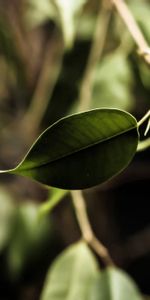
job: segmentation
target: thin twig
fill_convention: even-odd
[[[103,51],[107,33],[108,27],[109,22],[111,14],[111,10],[107,7],[103,5],[97,18],[97,21],[95,31],[91,48],[87,64],[85,71],[83,80],[81,84],[80,90],[79,101],[79,106],[80,110],[84,110],[88,108],[89,108],[90,104],[92,91],[93,87],[94,76],[96,67],[101,56]]]
[[[123,0],[110,0],[114,5],[129,31],[133,39],[138,47],[138,53],[143,57],[147,64],[150,64],[150,48],[140,29],[133,16],[131,12],[126,4]]]
[[[139,128],[147,119],[149,119],[146,128],[144,135],[146,136],[150,128],[150,110],[148,110],[148,111],[137,124]],[[140,141],[138,145],[137,152],[139,152],[145,150],[149,147],[150,147],[150,138],[147,139],[143,141]]]
[[[148,110],[148,112],[144,115],[140,121],[138,121],[138,127],[142,125],[150,116],[150,110]]]
[[[150,129],[150,118],[149,118],[146,129],[145,130],[144,135],[145,137],[148,133]]]
[[[75,210],[77,218],[82,234],[83,238],[88,245],[100,256],[103,261],[105,265],[114,265],[114,264],[107,249],[95,236],[95,234],[94,234],[89,221],[86,209],[86,205],[81,191],[74,191],[72,192],[71,192],[73,203]]]

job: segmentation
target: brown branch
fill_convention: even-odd
[[[88,217],[86,209],[86,205],[81,191],[74,191],[71,193],[72,197],[73,203],[75,210],[77,218],[82,234],[83,238],[88,245],[98,254],[103,261],[105,265],[109,266],[114,264],[107,249],[96,237],[91,227]]]
[[[150,48],[141,31],[132,14],[125,2],[122,0],[110,0],[115,7],[125,24],[132,37],[136,44],[138,48],[138,52],[144,59],[147,64],[150,64]]]

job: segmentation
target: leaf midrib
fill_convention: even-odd
[[[101,140],[99,140],[93,143],[83,147],[79,149],[77,149],[71,152],[66,153],[63,155],[59,157],[52,160],[48,160],[42,163],[36,165],[32,167],[27,167],[21,168],[22,165],[25,161],[27,157],[28,156],[25,156],[22,162],[15,168],[11,171],[16,171],[20,169],[20,171],[24,171],[36,169],[40,167],[44,166],[53,162],[55,162],[66,157],[74,154],[78,152],[80,152],[89,148],[91,148],[97,145],[107,141],[113,139],[126,133],[127,133],[132,130],[137,129],[136,123],[135,126],[132,127],[122,131],[123,132],[117,133],[115,134],[110,137],[105,138]],[[26,155],[30,155],[30,151],[29,153]]]

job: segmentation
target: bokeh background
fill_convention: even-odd
[[[116,107],[129,111],[139,120],[150,107],[150,69],[136,51],[136,47],[126,27],[114,9],[109,5],[109,1],[87,0],[70,1],[48,0],[0,0],[0,170],[15,167],[23,157],[33,142],[44,129],[61,117],[77,111],[80,106],[83,110],[88,104],[88,108],[105,107]],[[80,232],[76,222],[70,196],[53,189],[48,190],[37,183],[23,177],[0,175],[0,300],[38,300],[41,292],[47,270],[55,257],[66,247],[80,238]],[[116,264],[128,272],[135,280],[144,295],[150,294],[150,221],[149,213],[150,153],[148,149],[142,152],[137,153],[129,167],[121,174],[107,183],[88,190],[84,191],[91,223],[97,236],[108,248]],[[150,4],[148,0],[131,0],[128,4],[145,37],[150,45]],[[38,212],[44,201],[51,201],[53,197],[63,198],[51,213],[46,213],[39,219]],[[88,64],[94,42],[96,46],[93,64]],[[87,72],[92,73],[92,79],[87,80]],[[143,139],[144,125],[140,132]]]

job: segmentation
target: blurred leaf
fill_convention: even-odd
[[[96,17],[93,13],[93,15],[89,13],[87,14],[83,14],[82,18],[80,18],[79,23],[79,25],[77,29],[78,37],[83,40],[90,40],[92,39],[95,28],[96,22]]]
[[[133,76],[130,65],[125,55],[119,52],[117,52],[114,54],[106,56],[103,60],[98,66],[95,76],[95,81],[93,93],[92,107],[114,107],[122,109],[129,110],[134,106],[134,100],[132,92],[133,84]]]
[[[125,300],[129,299],[136,300],[142,300],[142,298],[139,291],[137,287],[131,278],[124,272],[118,269],[114,268],[109,268],[99,274],[99,276],[95,282],[95,283],[92,290],[91,291],[91,295],[90,300]]]
[[[51,267],[48,273],[40,300],[50,300],[48,299],[57,300],[76,300],[78,299],[87,300],[89,295],[90,290],[94,280],[97,274],[97,264],[95,259],[88,247],[82,242],[77,244],[70,247],[61,254],[55,261]]]
[[[4,189],[0,188],[0,251],[2,251],[5,246],[7,246],[8,243],[12,233],[12,228],[14,221],[14,213],[15,211],[13,202],[11,197],[8,192],[7,193]]]
[[[18,210],[16,213],[16,220],[12,237],[9,247],[8,252],[8,265],[10,272],[14,277],[20,275],[20,273],[24,267],[28,260],[32,259],[32,262],[39,254],[44,242],[50,238],[52,230],[51,223],[48,218],[44,218],[40,219],[38,213],[38,206],[33,203],[25,203],[19,206]]]
[[[138,140],[137,123],[134,117],[126,112],[115,109],[96,109],[66,117],[59,120],[42,133],[33,145],[23,160],[15,169],[8,171],[4,171],[29,177],[41,182],[43,184],[65,189],[83,189],[104,182],[121,171],[128,165],[136,151]]]
[[[81,243],[71,247],[64,252],[54,263],[50,269],[46,281],[41,298],[41,300],[45,300],[50,299],[57,300],[57,299],[61,300],[65,299],[72,300],[76,299],[103,300],[125,300],[129,299],[136,300],[142,300],[140,293],[136,285],[132,279],[126,273],[119,269],[110,267],[100,273],[97,269],[97,266],[94,258],[85,244]]]
[[[46,21],[50,19],[56,19],[57,17],[57,11],[53,1],[47,0],[39,1],[41,0],[27,0],[26,9],[26,13],[25,18],[28,26],[28,21],[31,27],[32,26],[37,26]]]
[[[72,46],[73,41],[76,30],[75,29],[76,21],[78,14],[80,14],[82,8],[86,1],[87,0],[75,0],[77,1],[71,0],[55,0],[56,3],[59,9],[60,16],[62,27],[65,43],[67,46],[68,47]]]
[[[75,36],[76,28],[76,24],[77,18],[81,11],[84,4],[87,0],[75,0],[77,1],[71,0],[55,0],[49,1],[51,0],[45,0],[41,2],[40,0],[28,0],[28,7],[26,17],[26,21],[30,20],[30,25],[34,26],[38,25],[47,20],[50,19],[54,20],[59,27],[62,31],[66,47],[69,48],[71,47]]]

